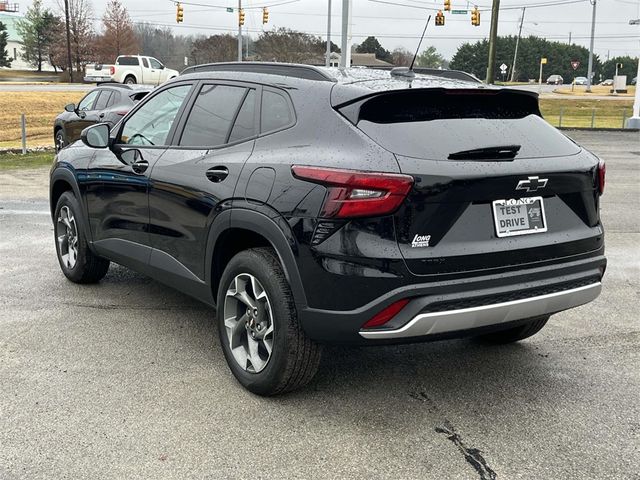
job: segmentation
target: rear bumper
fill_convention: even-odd
[[[597,282],[589,285],[548,294],[511,301],[455,310],[425,313],[416,316],[400,328],[381,330],[362,330],[358,333],[365,339],[396,339],[443,334],[498,325],[539,316],[551,314],[585,304],[597,298],[601,290],[601,283]]]
[[[522,269],[505,273],[486,275],[478,274],[460,279],[408,285],[394,289],[358,309],[345,311],[333,310],[324,310],[298,306],[300,319],[307,335],[317,341],[331,343],[379,344],[388,343],[404,343],[461,337],[508,328],[533,317],[552,314],[590,302],[597,297],[601,289],[601,280],[606,267],[606,258],[601,254],[590,258],[539,267]],[[362,325],[386,307],[401,299],[410,299],[409,303],[392,319],[382,327],[374,329],[362,329]],[[367,278],[362,278],[360,287],[367,283]],[[330,296],[332,292],[323,292]]]
[[[101,83],[112,82],[113,80],[111,76],[103,76],[94,75],[90,76],[85,76],[84,78],[84,82],[91,83]]]

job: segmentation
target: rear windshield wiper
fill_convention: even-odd
[[[451,160],[481,160],[504,161],[510,161],[514,159],[521,148],[521,145],[507,145],[503,146],[494,146],[462,151],[449,154],[448,159]]]

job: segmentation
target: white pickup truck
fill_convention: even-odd
[[[97,64],[88,64],[86,67],[84,81],[97,84],[109,82],[113,82],[129,84],[159,85],[167,80],[178,76],[179,72],[165,67],[162,63],[153,57],[126,55],[122,55],[117,57],[116,61],[114,65]]]

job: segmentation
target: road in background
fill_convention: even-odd
[[[589,305],[556,315],[538,335],[518,344],[495,347],[464,340],[375,348],[327,347],[319,373],[307,389],[278,398],[259,398],[241,389],[228,370],[213,325],[214,311],[198,302],[129,269],[114,266],[99,285],[79,286],[66,281],[57,264],[47,200],[46,170],[0,171],[0,326],[0,479],[27,478],[257,478],[584,479],[639,479],[640,465],[640,326],[637,319],[640,264],[638,207],[640,178],[640,135],[628,132],[569,132],[571,136],[607,160],[607,187],[602,202],[609,262],[601,297]]]

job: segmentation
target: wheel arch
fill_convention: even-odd
[[[82,224],[83,230],[87,234],[87,239],[91,244],[91,231],[89,227],[87,213],[85,205],[83,201],[77,181],[72,172],[67,169],[61,168],[56,168],[53,172],[50,179],[50,210],[52,221],[55,221],[55,211],[57,203],[60,197],[64,192],[71,191],[76,198],[80,206],[81,212],[81,216],[80,220]]]
[[[205,276],[206,282],[211,286],[213,298],[217,300],[217,292],[221,276],[229,260],[237,253],[248,248],[253,248],[261,246],[268,246],[274,249],[279,259],[297,305],[306,306],[306,297],[294,253],[297,249],[295,240],[287,222],[282,217],[273,219],[257,211],[245,209],[231,209],[219,214],[210,229],[207,245]]]

